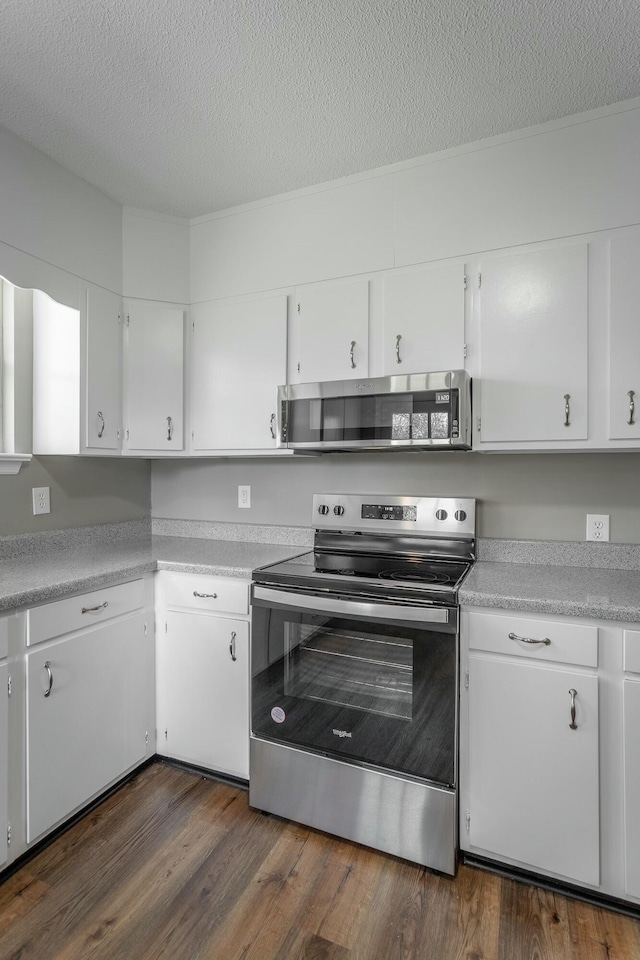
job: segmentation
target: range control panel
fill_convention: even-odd
[[[423,536],[450,537],[466,538],[475,536],[476,501],[472,498],[459,498],[338,494],[315,494],[313,500],[313,524],[317,529],[407,533]]]

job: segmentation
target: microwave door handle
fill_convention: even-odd
[[[397,605],[380,602],[365,602],[357,600],[346,600],[336,597],[321,597],[293,594],[277,590],[254,586],[254,599],[270,602],[283,603],[293,607],[343,615],[358,615],[368,617],[381,617],[388,620],[448,623],[450,611],[446,608]]]

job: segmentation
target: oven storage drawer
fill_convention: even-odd
[[[596,667],[598,663],[598,627],[538,618],[525,618],[504,613],[483,613],[471,611],[468,616],[470,650],[477,650],[516,657],[525,657],[550,662],[556,662],[588,667]]]

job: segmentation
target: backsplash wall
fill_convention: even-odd
[[[330,454],[315,458],[179,461],[155,461],[152,466],[152,516],[160,518],[227,521],[256,524],[311,525],[311,499],[314,492],[361,492],[399,494],[472,496],[479,500],[478,535],[485,537],[550,540],[585,540],[586,513],[611,514],[610,539],[615,542],[640,543],[640,453],[487,455],[451,451],[446,453]],[[251,509],[237,508],[237,485],[251,485]]]

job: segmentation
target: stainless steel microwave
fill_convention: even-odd
[[[471,449],[471,381],[466,371],[443,371],[439,372],[373,378],[286,385],[278,388],[278,446],[302,450],[332,451],[396,449]]]

